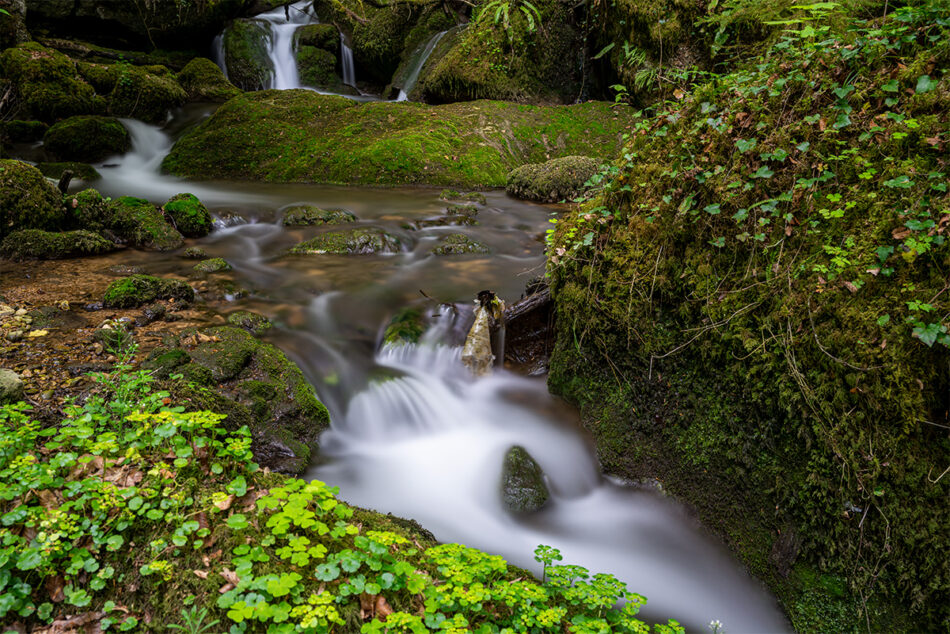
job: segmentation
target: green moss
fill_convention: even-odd
[[[128,132],[122,124],[114,118],[97,116],[74,116],[56,123],[43,135],[44,149],[59,161],[99,162],[112,155],[125,153],[130,148],[131,142]]]
[[[244,94],[223,105],[214,115],[179,140],[162,166],[174,174],[192,177],[389,185],[422,183],[469,188],[503,186],[511,169],[523,164],[594,151],[599,159],[616,156],[622,134],[637,118],[627,109],[613,109],[606,103],[592,103],[554,107],[521,106],[508,103],[480,102],[434,106],[410,103],[357,103],[340,97],[326,96],[299,89]]]
[[[332,224],[343,224],[353,222],[357,220],[356,216],[349,211],[337,209],[331,210],[326,210],[310,205],[295,205],[284,210],[282,224],[286,226],[302,226]]]
[[[266,43],[268,26],[259,21],[240,19],[233,22],[226,30],[224,35],[225,62],[230,81],[242,90],[255,91],[263,89],[269,82],[273,72],[269,63]]]
[[[227,322],[232,325],[240,327],[255,335],[259,335],[272,327],[270,320],[266,317],[262,315],[248,311],[243,310],[230,313],[227,317]]]
[[[179,72],[177,77],[180,84],[185,91],[190,101],[224,102],[242,91],[227,80],[219,67],[209,59],[201,57],[193,59]]]
[[[435,255],[451,255],[474,254],[482,254],[489,253],[490,249],[482,243],[467,237],[463,234],[455,233],[447,236],[440,241],[430,252]]]
[[[113,281],[107,288],[103,298],[103,305],[108,308],[131,308],[154,302],[160,299],[176,300],[186,302],[192,302],[195,298],[194,291],[188,284],[180,280],[166,279],[145,275],[133,275]]]
[[[223,272],[232,270],[232,268],[223,258],[212,258],[201,261],[193,267],[193,270],[198,273],[212,273]]]
[[[544,478],[543,472],[538,464],[523,447],[515,446],[505,454],[501,481],[500,482],[503,502],[508,509],[517,512],[533,512],[539,510],[548,500],[549,494]]]
[[[179,232],[186,237],[202,237],[210,233],[213,227],[213,220],[210,213],[197,197],[189,193],[182,193],[175,196],[163,205],[163,211],[172,221]]]
[[[407,307],[400,310],[390,321],[383,335],[384,343],[392,345],[402,343],[417,343],[426,330],[426,324],[422,311],[416,308]]]
[[[0,56],[0,66],[19,94],[19,116],[48,122],[78,114],[95,114],[103,111],[105,107],[104,101],[96,95],[94,89],[78,74],[76,63],[65,55],[34,42],[30,42],[5,50]]]
[[[366,228],[343,230],[327,232],[294,246],[289,252],[295,254],[343,254],[358,255],[392,253],[400,252],[402,245],[398,238],[380,229]]]
[[[41,140],[49,126],[41,121],[33,121],[14,120],[4,122],[2,127],[3,133],[8,139],[14,142],[33,142]]]
[[[112,227],[114,214],[114,210],[97,190],[90,188],[73,194],[68,194],[63,198],[63,202],[71,219],[71,224],[96,231]]]
[[[186,100],[186,93],[171,70],[161,65],[135,66],[127,62],[120,62],[113,64],[99,64],[80,62],[78,68],[83,77],[96,88],[97,93],[104,95],[109,114],[121,117],[130,117],[154,123],[164,123],[170,109],[180,106]]]
[[[49,232],[37,229],[26,229],[13,232],[6,236],[0,244],[0,254],[7,258],[16,260],[35,259],[59,259],[97,255],[115,250],[116,245],[95,233],[83,230],[63,232]]]
[[[337,92],[341,92],[346,89],[341,78],[336,70],[338,60],[334,54],[326,50],[312,46],[300,46],[297,51],[297,63],[300,80],[305,85]]]
[[[53,163],[47,162],[37,164],[37,168],[46,177],[58,180],[66,170],[72,171],[75,178],[88,182],[99,180],[101,176],[97,170],[87,163],[75,162],[57,162]]]
[[[146,200],[125,196],[109,202],[111,214],[107,227],[112,230],[121,238],[136,246],[151,248],[162,251],[177,249],[183,245],[183,236],[166,221],[162,213]]]
[[[209,256],[204,250],[199,247],[187,247],[182,254],[185,258],[189,259],[198,260],[207,259]]]
[[[13,160],[0,160],[0,238],[17,229],[34,229],[55,230],[61,227],[66,218],[58,191],[48,183],[40,171],[24,162]]]
[[[469,201],[484,205],[487,203],[485,195],[479,192],[472,192],[464,193],[454,190],[446,189],[440,192],[440,199],[447,201]]]
[[[584,156],[569,156],[537,164],[529,164],[517,168],[508,175],[507,193],[518,198],[550,203],[573,199],[583,191],[585,183],[597,172],[601,162]]]
[[[330,53],[335,57],[339,54],[340,48],[340,35],[336,27],[331,24],[312,24],[301,27],[295,32],[295,36],[298,46],[307,46],[319,48]]]

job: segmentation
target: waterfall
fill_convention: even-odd
[[[213,61],[220,67],[225,77],[228,77],[224,41],[224,31],[215,37],[212,44]]]
[[[412,61],[396,101],[407,101],[409,93],[412,91],[428,59],[440,41],[451,29],[437,33],[431,38],[419,49],[413,54]]]
[[[353,53],[342,31],[340,35],[341,41],[341,59],[343,78],[343,83],[352,87],[356,88],[355,70]]]
[[[298,28],[318,21],[308,12],[309,0],[304,0],[285,7],[279,7],[271,11],[257,15],[256,19],[269,23],[270,33],[268,45],[268,58],[274,72],[267,88],[278,89],[292,89],[301,87],[298,70],[294,40],[294,34]]]

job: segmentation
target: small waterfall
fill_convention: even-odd
[[[225,77],[228,77],[224,41],[224,32],[222,32],[213,39],[212,46],[213,61],[220,67]]]
[[[355,69],[352,50],[347,41],[343,33],[341,31],[341,59],[343,78],[343,83],[352,87],[356,88]]]
[[[407,101],[409,93],[412,91],[427,61],[438,44],[444,36],[453,29],[451,29],[437,33],[424,44],[421,50],[417,49],[413,56],[413,60],[399,93],[396,101]]]
[[[294,42],[294,34],[299,27],[316,22],[316,18],[309,13],[309,0],[299,2],[258,15],[256,19],[266,22],[270,25],[268,56],[274,72],[267,88],[278,89],[292,89],[301,87],[298,70]]]

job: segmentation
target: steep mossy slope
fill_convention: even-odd
[[[945,3],[925,2],[898,9],[859,2],[792,9],[761,55],[650,113],[628,138],[623,160],[604,175],[603,186],[559,223],[550,238],[549,269],[557,311],[557,343],[549,382],[552,389],[580,405],[606,469],[631,477],[660,477],[668,489],[695,504],[699,512],[778,593],[799,631],[934,630],[949,627],[950,561],[943,555],[950,536],[945,516],[950,492],[950,419],[950,265],[947,145],[950,104],[950,14]]]
[[[165,170],[185,177],[385,185],[412,184],[455,185],[463,187],[504,186],[510,169],[525,164],[578,153],[611,159],[619,151],[621,135],[636,119],[628,109],[615,110],[605,103],[589,103],[572,106],[542,107],[485,101],[437,106],[408,103],[359,103],[339,97],[320,95],[304,89],[243,94],[224,104],[214,115],[178,141],[164,163]]]

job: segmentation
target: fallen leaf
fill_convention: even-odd
[[[55,603],[61,603],[64,599],[64,588],[65,582],[63,576],[51,576],[46,578],[45,583],[45,587],[49,595],[51,601]]]
[[[235,572],[227,568],[225,568],[220,574],[226,581],[236,586],[240,583],[240,579]]]
[[[858,292],[858,289],[852,282],[848,281],[844,281],[843,284],[851,293],[855,293]]]
[[[59,634],[98,633],[102,632],[99,622],[105,616],[105,612],[87,612],[87,613],[56,620],[46,627],[36,628],[32,630],[33,634]]]
[[[218,502],[213,503],[219,510],[224,511],[229,509],[233,503],[235,499],[235,495],[231,494],[226,498]]]
[[[228,583],[227,583],[220,588],[219,589],[219,593],[223,594],[235,588],[234,584]]]
[[[360,606],[360,616],[363,621],[373,618],[375,611],[375,597],[364,592],[360,594],[359,598]]]
[[[896,228],[892,230],[892,237],[896,240],[902,240],[906,238],[911,235],[911,230],[905,227],[901,226]]]
[[[32,338],[42,337],[48,335],[48,331],[44,329],[40,329],[38,330],[34,330],[28,333],[27,337]]]
[[[204,570],[193,570],[193,574],[197,576],[202,579],[207,579],[209,575],[209,572]]]
[[[381,594],[377,598],[374,606],[376,615],[380,620],[385,621],[387,616],[394,611],[387,601]]]

